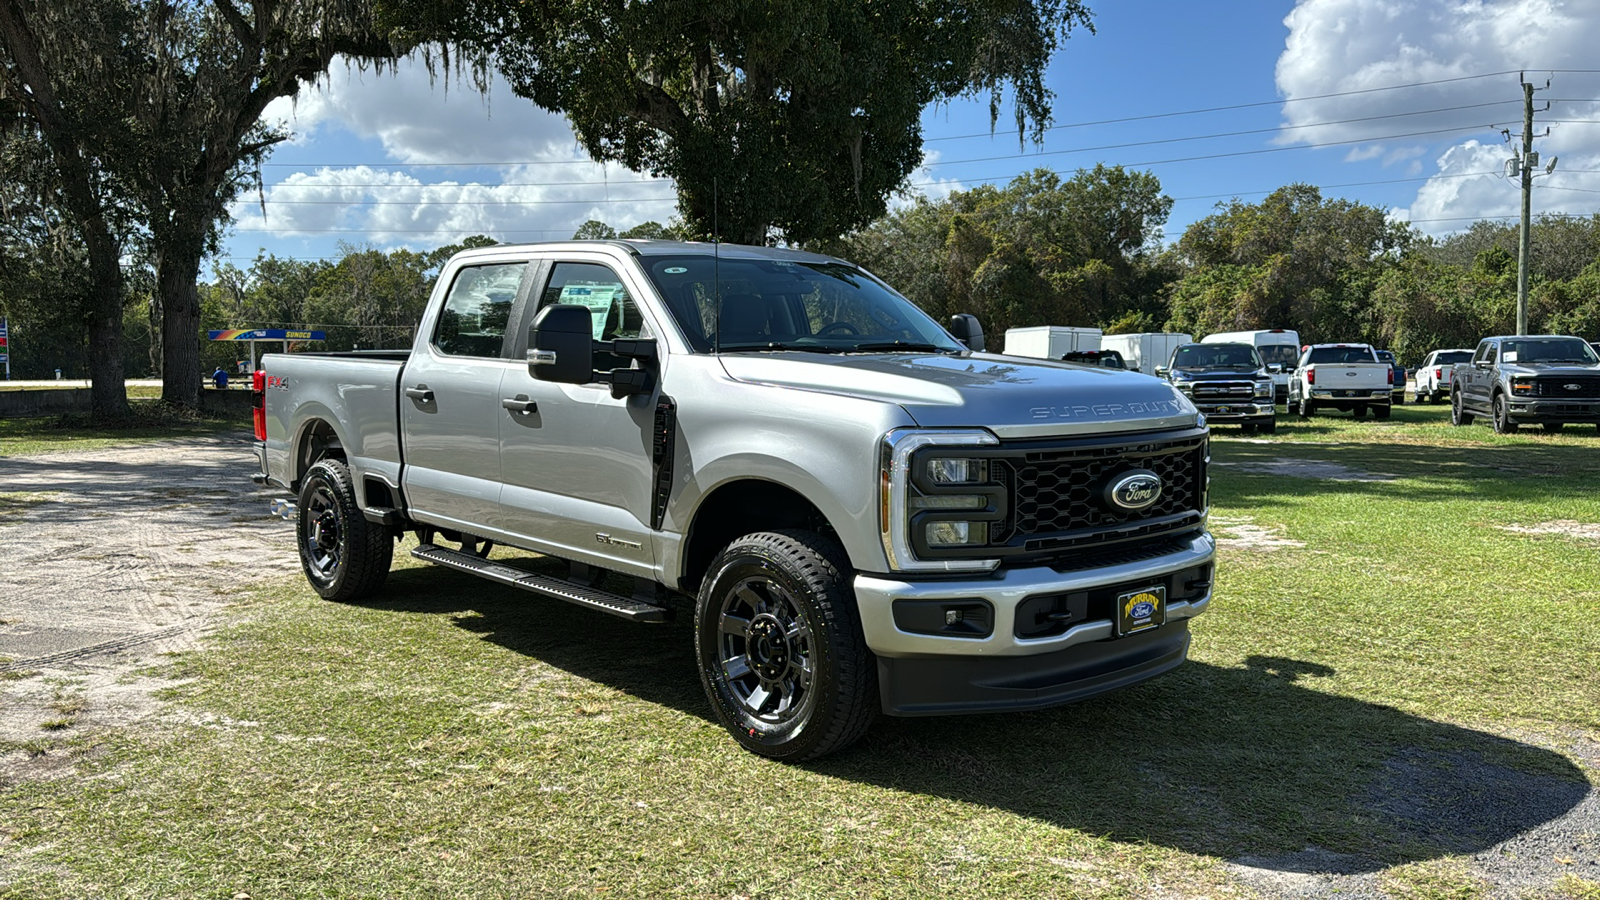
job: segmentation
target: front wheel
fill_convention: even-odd
[[[865,643],[851,589],[849,561],[835,542],[811,531],[756,532],[733,541],[712,563],[696,600],[695,641],[703,686],[720,721],[743,747],[762,756],[788,761],[812,760],[850,745],[864,734],[877,707],[876,669]]]
[[[357,503],[349,470],[342,461],[322,460],[309,469],[302,481],[298,505],[297,542],[304,572],[315,591],[325,599],[342,602],[357,600],[376,591],[385,581],[392,561],[393,539],[387,530],[366,520]]]
[[[1275,433],[1276,427],[1276,422],[1275,419],[1260,423],[1256,426],[1258,431],[1265,434],[1271,434]]]
[[[1493,417],[1492,422],[1494,432],[1502,434],[1512,434],[1517,432],[1519,425],[1509,417],[1509,405],[1504,394],[1496,394],[1493,400],[1492,407]]]
[[[1474,419],[1473,415],[1464,410],[1461,392],[1452,392],[1451,399],[1451,425],[1456,426],[1470,425]]]
[[[1391,417],[1392,406],[1374,406],[1372,409],[1374,418],[1378,420],[1386,420]]]

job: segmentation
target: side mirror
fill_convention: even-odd
[[[593,362],[593,316],[588,307],[572,304],[555,304],[540,310],[533,322],[531,330],[531,347],[527,355],[530,374],[538,380],[574,384],[586,384],[596,381]]]
[[[949,330],[952,336],[973,351],[980,352],[985,351],[985,341],[983,329],[977,318],[970,314],[956,314],[951,317],[949,324]]]
[[[1158,366],[1155,370],[1156,377],[1165,378],[1170,370],[1165,366]]]
[[[1268,364],[1266,368],[1269,374],[1275,375],[1280,374],[1284,371],[1284,367],[1280,364]]]

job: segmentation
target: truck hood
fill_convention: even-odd
[[[725,354],[720,358],[730,377],[743,382],[819,392],[900,405],[921,427],[985,427],[1004,439],[1190,427],[1200,418],[1193,404],[1166,382],[1135,372],[982,353],[947,355],[932,353],[850,354],[831,355],[780,351],[750,354]]]
[[[1581,375],[1591,375],[1600,374],[1600,366],[1575,364],[1571,363],[1541,363],[1537,362],[1523,363],[1516,363],[1502,364],[1501,369],[1505,374],[1539,375],[1560,375],[1564,374]]]

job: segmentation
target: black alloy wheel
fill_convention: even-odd
[[[865,732],[877,706],[876,668],[865,645],[850,585],[850,566],[835,542],[810,531],[776,531],[751,534],[732,542],[713,562],[696,601],[695,638],[703,685],[720,721],[747,750],[776,759],[798,761],[820,757],[851,744]]]
[[[1493,415],[1492,422],[1494,432],[1502,434],[1515,434],[1518,430],[1518,424],[1509,417],[1509,404],[1504,394],[1497,393],[1494,397],[1492,407]]]
[[[1451,394],[1451,425],[1456,426],[1470,425],[1474,419],[1473,415],[1465,411],[1461,393],[1457,391]]]
[[[297,543],[304,571],[314,590],[323,598],[343,602],[355,600],[375,592],[385,581],[392,561],[393,539],[387,530],[366,520],[357,503],[351,476],[345,464],[338,460],[322,460],[311,467],[302,480],[297,515]]]

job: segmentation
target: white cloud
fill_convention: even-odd
[[[1600,76],[1549,70],[1593,68],[1591,47],[1600,42],[1600,0],[1301,0],[1284,21],[1290,32],[1276,68],[1277,87],[1283,96],[1284,144],[1356,143],[1344,154],[1348,163],[1380,159],[1384,167],[1404,163],[1407,174],[1419,175],[1429,171],[1418,158],[1436,157],[1434,172],[1409,207],[1395,212],[1435,234],[1468,226],[1471,219],[1517,212],[1517,184],[1500,175],[1511,148],[1498,142],[1497,130],[1522,131],[1521,71],[1542,89],[1548,77],[1552,88],[1537,92],[1536,135],[1549,125],[1551,134],[1535,145],[1547,157],[1556,152],[1575,169],[1600,170],[1600,125],[1561,124],[1560,120],[1600,120]],[[1552,178],[1535,195],[1535,211],[1591,211],[1596,203],[1575,191],[1557,192]],[[1590,187],[1585,175],[1570,174],[1564,187]],[[1414,84],[1394,91],[1373,89]]]
[[[232,207],[236,234],[246,242],[256,233],[326,239],[335,237],[356,243],[430,248],[481,233],[506,241],[565,239],[587,219],[599,219],[621,230],[651,219],[665,223],[676,211],[673,182],[590,161],[564,119],[515,96],[497,76],[487,99],[459,77],[432,79],[420,60],[407,60],[391,74],[364,72],[336,64],[328,77],[293,101],[278,101],[266,115],[292,131],[296,158],[326,156],[281,178],[285,164],[268,160],[265,216],[257,196],[246,196]]]

